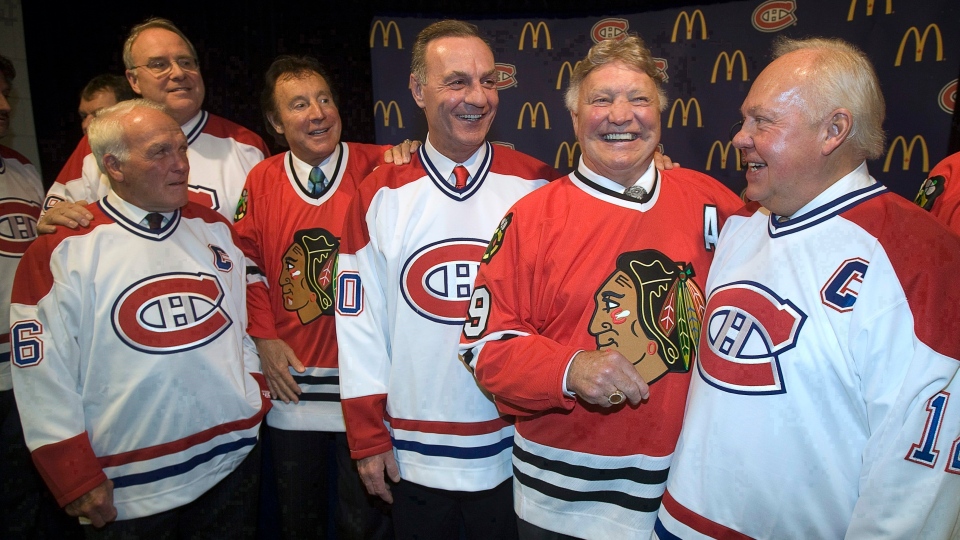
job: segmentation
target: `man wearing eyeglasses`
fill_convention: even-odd
[[[188,157],[191,169],[189,181],[191,200],[219,212],[231,221],[248,172],[270,152],[260,136],[245,128],[201,109],[205,94],[205,88],[195,48],[186,36],[168,19],[152,18],[132,28],[124,45],[123,54],[127,79],[133,90],[144,98],[164,105],[166,110],[180,125],[189,143]],[[54,232],[56,224],[71,227],[88,226],[93,214],[82,207],[87,203],[98,200],[110,190],[108,180],[99,170],[91,152],[88,140],[84,137],[48,191],[38,229],[42,233]]]

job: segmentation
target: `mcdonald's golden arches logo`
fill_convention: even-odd
[[[701,25],[701,40],[707,40],[707,27],[703,13],[699,8],[693,11],[692,15],[688,15],[686,10],[681,11],[675,20],[671,39],[671,43],[675,43],[677,39],[677,34],[681,20],[685,20],[685,35],[687,40],[692,39],[695,21],[699,18]]]
[[[913,36],[915,45],[916,45],[914,58],[915,62],[920,62],[922,59],[927,40],[932,31],[936,40],[936,61],[943,61],[943,40],[938,24],[932,23],[925,28],[922,37],[916,25],[911,27],[905,32],[900,44],[894,66],[900,66],[908,37]]]
[[[621,39],[626,35],[629,28],[629,23],[626,19],[612,18],[606,18],[594,24],[590,34],[594,43],[599,43],[606,40],[616,40]]]
[[[737,49],[733,54],[729,54],[725,51],[721,51],[716,58],[711,77],[711,83],[715,83],[717,79],[717,75],[721,60],[725,61],[725,72],[727,81],[731,81],[733,77],[734,68],[739,57],[741,68],[741,77],[742,81],[747,81],[748,77],[747,66],[744,54],[741,50]]]
[[[795,14],[796,4],[793,0],[770,0],[759,5],[754,11],[751,18],[751,22],[756,30],[767,33],[777,32],[797,23],[797,18]]]
[[[730,141],[723,143],[719,140],[715,140],[712,145],[708,153],[705,170],[710,171],[713,160],[714,152],[719,149],[720,169],[726,169],[728,159],[732,146],[732,141]],[[740,151],[733,149],[736,162],[736,170],[742,170]]]
[[[403,49],[402,42],[399,29],[395,21],[389,21],[388,23],[384,24],[382,20],[376,20],[374,23],[370,33],[369,43],[369,47],[373,49],[378,28],[382,35],[382,45],[385,49],[389,47],[390,30],[392,29],[397,40],[397,49]]]
[[[568,168],[572,168],[574,165],[574,161],[577,154],[580,150],[579,142],[575,142],[571,145],[564,140],[559,146],[556,155],[554,169],[560,169],[560,162],[561,156],[565,151],[566,155],[566,163]]]
[[[853,21],[858,0],[851,0],[847,21]],[[874,10],[875,0],[866,0],[866,16],[873,16]],[[886,0],[886,5],[885,14],[892,14],[892,0]]]
[[[517,129],[522,129],[524,115],[528,110],[530,114],[530,128],[537,128],[537,120],[541,111],[543,113],[544,121],[544,129],[550,129],[549,117],[548,114],[547,109],[543,102],[538,102],[534,105],[527,101],[521,109],[518,120]]]
[[[692,97],[685,102],[681,97],[675,100],[671,108],[670,114],[668,119],[667,128],[672,128],[674,120],[675,113],[679,105],[681,112],[681,126],[687,126],[690,109],[695,108],[697,119],[696,127],[702,127],[702,120],[701,109],[698,100]]]
[[[540,32],[542,31],[545,37],[546,49],[552,49],[551,36],[547,25],[544,21],[540,21],[535,25],[528,20],[524,25],[521,32],[518,50],[524,50],[524,41],[529,28],[532,38],[531,42],[534,49],[539,48]]]
[[[883,172],[889,172],[891,161],[896,147],[901,147],[903,151],[903,157],[902,170],[909,170],[916,144],[919,142],[922,153],[922,172],[929,172],[929,158],[928,149],[924,137],[920,135],[915,135],[908,145],[904,136],[897,136],[891,143],[884,163]]]
[[[568,61],[564,61],[558,73],[556,85],[556,89],[560,90],[562,86],[563,75],[565,71],[569,77],[572,76],[572,72],[580,63],[580,61],[576,61],[576,63],[572,64]]]
[[[516,73],[516,69],[515,65],[502,63],[495,63],[496,73],[496,81],[495,86],[498,90],[502,90],[516,86],[518,84],[515,77]]]
[[[378,110],[382,110],[384,117],[384,127],[390,127],[391,110],[395,111],[397,118],[397,128],[403,128],[402,115],[399,106],[396,101],[391,100],[385,105],[383,100],[378,100],[374,107],[374,114],[376,118]]]

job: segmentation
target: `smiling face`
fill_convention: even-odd
[[[125,161],[120,162],[113,156],[108,154],[104,159],[110,175],[115,181],[114,187],[121,198],[148,212],[170,212],[187,204],[189,166],[187,158],[187,141],[180,127],[169,115],[154,109],[141,107],[121,119],[129,154]]]
[[[596,68],[582,81],[578,97],[576,110],[571,112],[575,132],[581,147],[584,162],[591,170],[627,187],[633,185],[648,167],[660,141],[660,98],[655,82],[646,74],[618,61],[614,61]]]
[[[200,111],[205,95],[205,87],[199,70],[185,70],[177,63],[177,59],[194,58],[190,48],[176,33],[162,28],[147,28],[137,37],[131,48],[131,54],[134,66],[144,66],[153,60],[164,60],[172,66],[171,71],[163,76],[158,77],[145,67],[136,67],[125,72],[133,90],[144,98],[163,104],[172,117],[181,125],[187,122]]]
[[[283,135],[292,152],[300,159],[313,166],[317,166],[333,152],[340,139],[342,125],[338,110],[333,101],[332,93],[328,84],[320,75],[314,72],[302,74],[289,74],[278,79],[275,86],[274,99],[278,117],[269,119],[276,131]]]
[[[470,157],[484,142],[496,112],[499,100],[496,88],[496,70],[492,51],[481,39],[474,37],[443,37],[427,43],[425,79],[422,84],[412,74],[410,81],[411,91],[416,102],[425,112],[428,125],[430,142],[441,154],[456,162],[461,163]]]
[[[826,133],[824,123],[812,123],[806,114],[808,102],[804,95],[804,84],[811,84],[806,76],[806,55],[802,52],[795,52],[780,57],[763,70],[752,86],[741,108],[743,126],[733,139],[733,145],[742,152],[742,160],[746,167],[746,197],[759,202],[766,208],[779,215],[790,216],[815,197],[824,188],[817,181],[819,163]]]

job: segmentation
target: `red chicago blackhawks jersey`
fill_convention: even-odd
[[[296,173],[292,152],[271,157],[257,165],[250,173],[234,218],[241,247],[253,265],[251,273],[259,278],[248,289],[249,331],[254,338],[283,339],[307,369],[301,374],[290,368],[290,372],[302,391],[297,404],[276,400],[266,422],[273,427],[290,430],[345,431],[340,403],[338,353],[334,315],[334,279],[344,217],[362,179],[383,161],[383,153],[390,147],[341,142],[331,158],[334,172],[327,190],[314,197],[305,191],[306,179]]]
[[[517,416],[513,457],[517,516],[542,528],[584,538],[644,538],[650,536],[681,425],[691,367],[703,316],[705,279],[723,220],[743,204],[731,191],[710,177],[683,168],[660,172],[650,196],[639,200],[603,188],[582,162],[577,171],[520,200],[504,217],[483,257],[459,348],[483,387],[493,394],[500,412]],[[564,393],[565,375],[569,362],[579,351],[616,349],[632,362],[650,386],[650,399],[637,407],[625,405],[611,410],[586,404]]]

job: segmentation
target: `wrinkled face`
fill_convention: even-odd
[[[144,98],[163,104],[178,123],[183,125],[200,111],[205,94],[205,87],[199,70],[185,70],[177,63],[178,59],[193,58],[190,48],[177,34],[163,28],[151,28],[141,32],[130,49],[135,66],[144,66],[153,61],[162,60],[173,67],[168,73],[158,76],[145,66],[127,70],[126,74],[133,90]]]
[[[426,64],[425,82],[421,85],[412,74],[410,84],[413,96],[419,107],[424,109],[428,125],[430,142],[445,156],[457,162],[463,162],[483,144],[497,110],[499,100],[496,88],[496,71],[492,51],[481,39],[473,37],[445,37],[428,42],[425,56]]]
[[[646,74],[631,68],[618,60],[595,68],[581,83],[576,111],[571,113],[574,129],[581,148],[585,164],[592,170],[627,187],[633,185],[646,170],[660,141],[660,100],[655,82]]]
[[[636,287],[627,274],[618,270],[603,285],[595,296],[596,305],[589,331],[596,339],[599,350],[612,349],[617,350],[635,364],[644,357],[649,341],[642,328],[639,318],[640,301]]]
[[[734,146],[741,151],[747,179],[746,197],[759,202],[775,214],[790,216],[817,194],[808,192],[809,186],[815,185],[810,176],[816,173],[816,159],[821,152],[820,125],[810,123],[804,112],[809,105],[803,94],[804,68],[797,61],[802,53],[794,52],[780,57],[763,70],[752,86],[741,108],[743,126],[733,139]]]
[[[11,107],[8,100],[12,90],[11,86],[3,75],[0,75],[0,138],[5,137],[9,130]]]
[[[313,72],[303,75],[290,75],[282,77],[276,82],[274,99],[279,118],[272,118],[271,122],[276,130],[284,136],[292,152],[300,159],[313,166],[317,166],[333,152],[339,142],[341,133],[341,120],[328,83],[318,74]]]
[[[296,311],[301,309],[311,302],[315,302],[315,296],[308,286],[306,278],[306,257],[302,247],[298,243],[293,243],[284,254],[279,281],[283,299],[283,307],[289,311]]]
[[[188,199],[188,184],[189,165],[187,158],[187,141],[179,125],[168,115],[153,109],[139,108],[135,113],[125,116],[122,120],[125,136],[129,149],[129,157],[125,162],[117,162],[118,176],[117,192],[125,200],[149,212],[170,212],[186,204]]]
[[[83,133],[86,134],[88,126],[93,119],[95,114],[100,110],[111,106],[117,103],[116,97],[112,90],[104,89],[96,93],[88,100],[81,97],[78,113],[81,119]]]

